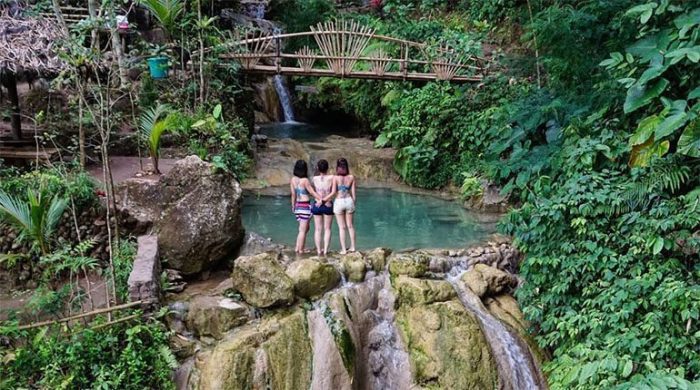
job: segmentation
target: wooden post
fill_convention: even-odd
[[[10,101],[11,109],[11,117],[12,139],[18,140],[22,138],[21,127],[21,120],[19,99],[16,81],[16,75],[8,70],[5,70],[0,76],[2,83],[8,91],[8,97]]]
[[[276,44],[276,54],[275,63],[276,61],[277,74],[281,74],[281,44],[279,35],[278,34],[275,38]]]
[[[403,77],[405,81],[407,76],[408,59],[408,55],[409,47],[407,43],[404,43],[404,55],[403,64],[402,62],[403,67],[402,72],[403,70]]]

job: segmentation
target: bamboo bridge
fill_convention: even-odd
[[[224,61],[232,60],[238,62],[244,72],[282,75],[416,81],[446,80],[452,82],[477,82],[482,80],[487,70],[487,61],[483,58],[467,53],[457,51],[446,45],[431,46],[426,44],[375,34],[374,30],[352,21],[331,21],[312,26],[308,32],[284,34],[264,33],[256,37],[236,40],[227,44],[231,51],[219,56]],[[306,44],[291,54],[283,49],[294,39],[305,39],[307,44],[313,41],[317,45],[313,48]]]

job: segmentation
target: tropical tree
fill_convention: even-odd
[[[184,1],[180,0],[141,0],[140,4],[148,10],[157,19],[161,26],[165,31],[170,39],[177,25],[177,19],[184,10]]]
[[[66,199],[55,196],[51,198],[46,190],[42,188],[37,192],[28,188],[26,201],[0,190],[0,222],[4,222],[9,224],[19,231],[19,239],[30,239],[33,243],[33,250],[39,250],[43,256],[48,254],[51,236],[59,222],[62,215],[68,204]]]
[[[150,156],[152,160],[155,173],[160,173],[158,164],[159,156],[160,141],[162,134],[166,131],[171,120],[168,114],[169,108],[167,105],[159,104],[141,113],[140,126],[141,137],[148,147]]]

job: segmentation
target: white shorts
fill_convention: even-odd
[[[336,198],[333,203],[333,210],[334,214],[354,213],[355,209],[354,202],[350,196],[345,198]]]

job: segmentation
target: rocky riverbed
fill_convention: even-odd
[[[236,258],[231,272],[204,289],[193,283],[182,293],[168,297],[171,314],[168,323],[175,332],[171,343],[182,361],[176,376],[179,389],[398,389],[421,388],[478,389],[500,388],[505,389],[546,388],[539,367],[542,354],[527,335],[527,324],[511,294],[520,282],[512,272],[518,268],[520,256],[504,238],[495,237],[486,244],[462,250],[394,253],[381,248],[361,253],[323,257],[293,257],[282,247],[256,247],[265,251]],[[463,303],[462,296],[466,290],[480,303],[477,308]],[[521,380],[511,368],[513,360],[520,365],[518,369],[529,381]],[[494,333],[485,321],[497,321],[501,329]],[[513,346],[502,346],[504,340],[516,340]]]

